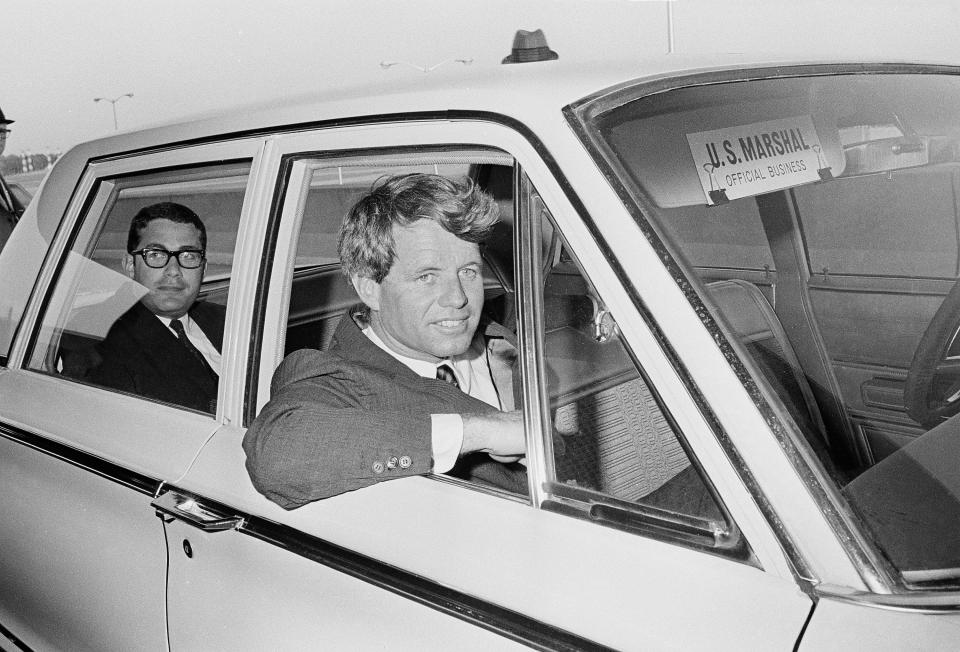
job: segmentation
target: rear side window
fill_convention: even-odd
[[[166,366],[170,361],[168,342],[156,339],[168,330],[166,325],[151,314],[156,308],[150,289],[133,277],[124,260],[144,266],[146,258],[130,255],[127,242],[132,219],[145,207],[172,204],[190,209],[206,227],[205,258],[200,267],[190,270],[191,257],[169,258],[165,268],[154,270],[158,276],[170,269],[169,280],[160,282],[160,292],[172,295],[183,289],[185,276],[199,279],[199,293],[195,301],[187,302],[192,316],[196,306],[211,307],[193,326],[202,330],[217,353],[205,349],[201,356],[218,358],[222,340],[222,315],[226,304],[234,247],[250,164],[237,163],[100,179],[44,308],[42,323],[34,339],[28,363],[31,369],[162,401],[211,412],[215,406],[208,401],[192,405],[188,390],[175,395],[158,391],[157,386],[181,384],[190,388],[192,370]],[[110,333],[119,329],[121,321],[147,306],[152,306],[120,348],[103,344]],[[123,371],[105,372],[118,352],[129,360]],[[219,372],[214,370],[210,377],[214,397]],[[198,231],[193,225],[185,225],[190,232]],[[195,246],[191,243],[173,249]]]

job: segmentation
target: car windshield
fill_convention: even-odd
[[[838,486],[864,530],[908,584],[955,583],[960,575],[960,420],[960,290],[956,286],[960,262],[960,78],[934,69],[890,72],[879,69],[873,73],[814,75],[701,84],[644,95],[643,87],[620,89],[582,108],[586,136],[607,158],[611,169],[636,202],[632,209],[648,221],[692,283],[761,393],[760,407],[779,415],[795,444],[817,459]]]

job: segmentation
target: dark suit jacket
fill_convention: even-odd
[[[87,374],[90,381],[97,384],[186,407],[209,412],[215,411],[218,382],[161,321],[138,301],[112,325],[106,337],[96,348],[102,362]],[[197,301],[188,313],[216,348],[221,352],[226,308],[215,304]]]
[[[13,194],[2,175],[0,175],[0,250],[4,246],[24,209],[24,208]]]
[[[497,411],[492,407],[439,380],[423,378],[371,342],[349,316],[344,316],[338,325],[330,347],[324,352],[306,349],[292,352],[275,371],[271,387],[271,399],[247,431],[243,442],[249,475],[258,491],[286,509],[390,479],[428,473],[433,469],[430,414],[453,413],[464,414]],[[525,472],[519,464],[504,465],[495,462],[483,453],[462,457],[450,474],[522,493],[527,492]],[[512,368],[512,360],[504,359],[504,336],[513,335],[495,323],[485,327],[489,350],[499,358],[490,357],[491,367]],[[502,386],[503,374],[492,372],[501,394],[514,390]],[[509,344],[505,347],[515,355],[515,348]]]

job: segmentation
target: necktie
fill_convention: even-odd
[[[206,359],[203,355],[190,340],[185,331],[183,324],[177,319],[170,321],[170,327],[177,335],[178,339],[185,349],[200,362],[213,379],[218,379],[217,375],[210,366]]]
[[[436,371],[436,378],[454,386],[455,387],[459,388],[459,384],[455,375],[451,367],[447,363],[439,364]]]

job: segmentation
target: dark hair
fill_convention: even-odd
[[[171,202],[162,202],[146,206],[139,210],[133,218],[131,222],[128,234],[127,249],[128,254],[137,249],[143,231],[152,220],[164,219],[181,224],[189,224],[195,226],[200,232],[200,247],[206,252],[207,238],[205,226],[196,213],[184,205]]]
[[[355,275],[371,278],[379,283],[385,278],[393,264],[395,253],[393,230],[394,225],[407,226],[421,219],[433,220],[448,232],[465,241],[479,243],[488,236],[499,219],[499,208],[493,199],[481,190],[468,178],[453,180],[434,174],[413,173],[383,178],[375,182],[370,192],[356,203],[346,216],[340,228],[338,247],[343,273],[351,280]]]

